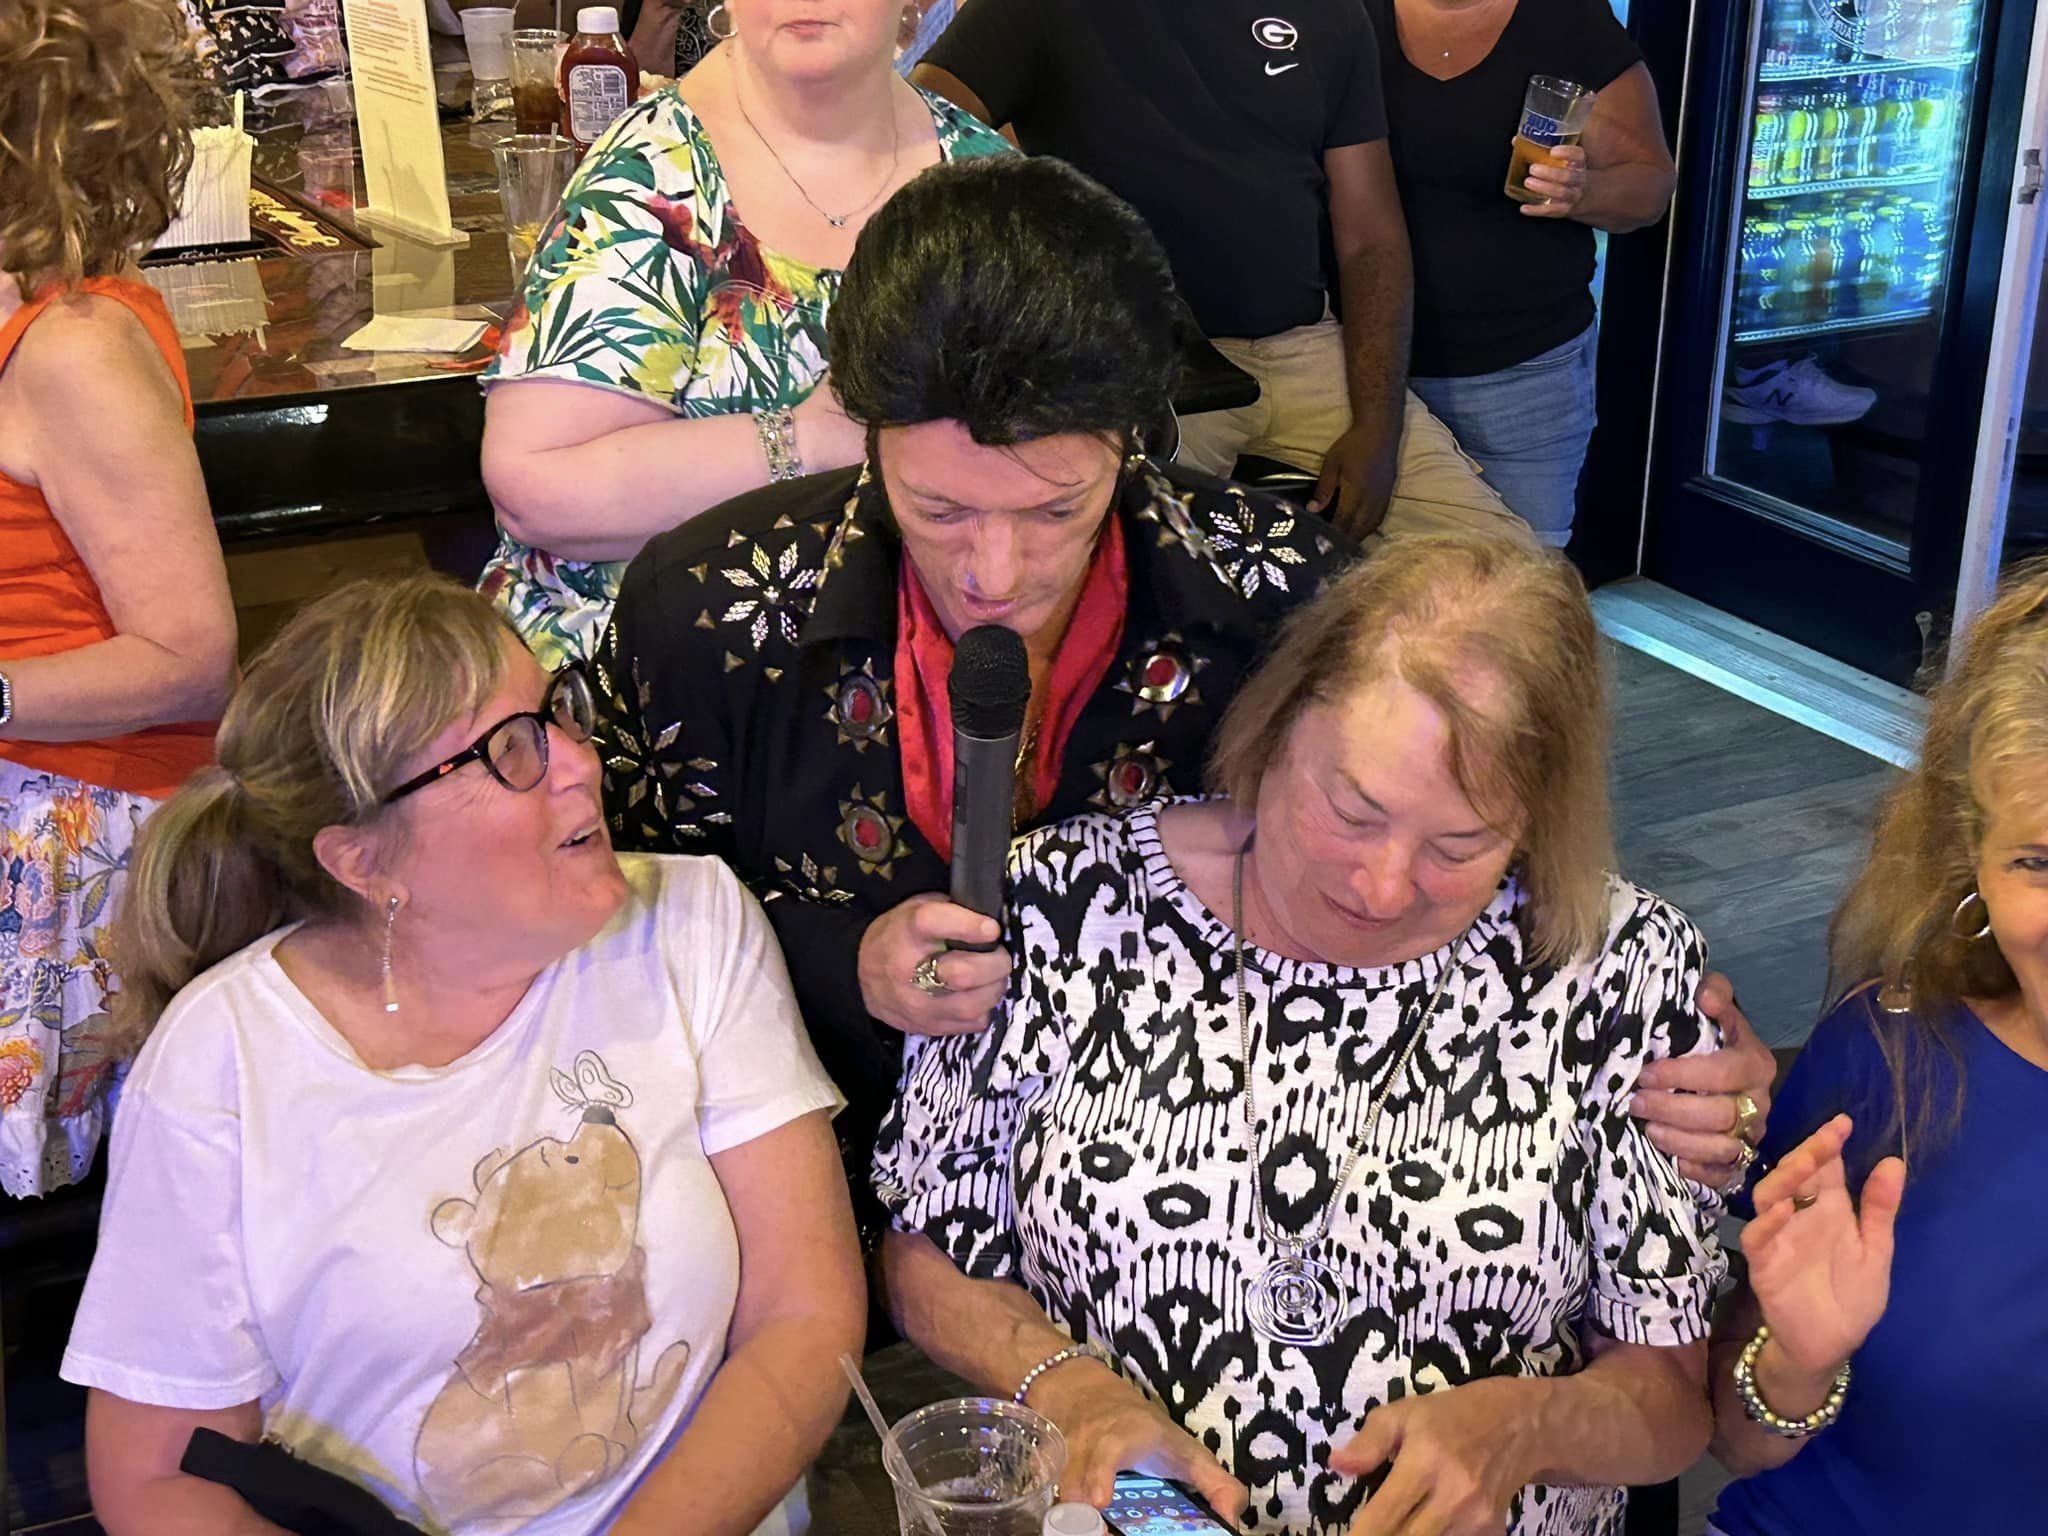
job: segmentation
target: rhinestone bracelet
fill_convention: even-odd
[[[804,471],[797,447],[795,426],[792,411],[786,407],[776,407],[752,413],[758,436],[767,464],[771,481],[780,482],[801,477]]]
[[[1768,1325],[1762,1325],[1741,1353],[1734,1368],[1733,1377],[1740,1400],[1749,1418],[1777,1436],[1796,1439],[1805,1437],[1835,1422],[1841,1412],[1851,1375],[1850,1363],[1844,1361],[1821,1407],[1799,1419],[1789,1419],[1772,1410],[1762,1398],[1755,1380],[1755,1362],[1771,1334]]]

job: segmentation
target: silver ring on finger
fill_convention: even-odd
[[[937,963],[942,952],[933,952],[922,959],[913,972],[912,981],[918,990],[927,995],[944,995],[952,990],[937,970]]]

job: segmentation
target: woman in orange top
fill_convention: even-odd
[[[0,8],[0,1188],[15,1196],[44,1193],[84,1175],[102,1130],[111,1064],[102,1047],[110,974],[104,939],[137,826],[211,752],[213,729],[234,680],[235,623],[226,576],[191,435],[192,405],[175,327],[133,260],[169,223],[189,164],[191,55],[183,21],[173,0],[7,0]]]

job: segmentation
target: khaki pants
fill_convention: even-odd
[[[1240,454],[1253,453],[1319,474],[1326,449],[1351,427],[1341,328],[1333,317],[1259,340],[1214,338],[1215,348],[1259,381],[1262,397],[1250,406],[1183,418],[1178,463],[1226,479]],[[1406,397],[1399,463],[1390,508],[1379,535],[1471,532],[1533,543],[1531,530],[1481,477],[1479,466],[1461,450],[1449,429],[1411,391]]]

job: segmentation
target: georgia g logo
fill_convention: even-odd
[[[1298,32],[1293,23],[1279,17],[1267,17],[1255,21],[1252,26],[1253,37],[1264,47],[1279,51],[1292,51],[1298,42]]]

